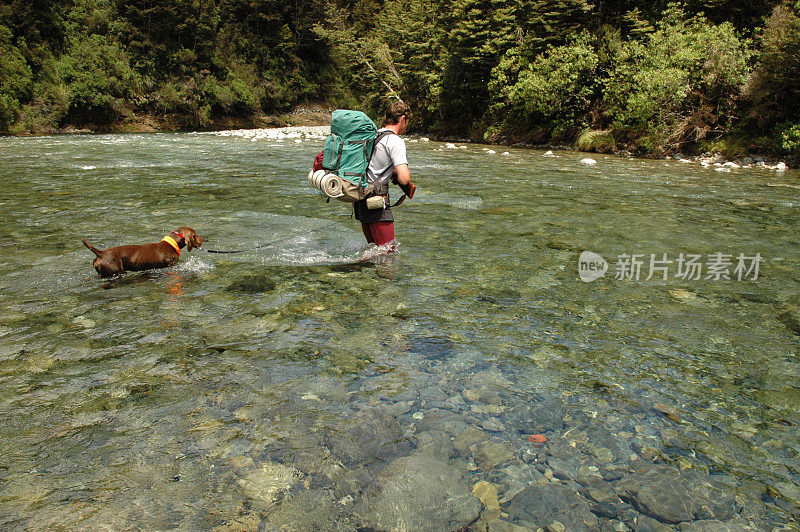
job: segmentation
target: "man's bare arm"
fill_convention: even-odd
[[[397,176],[397,180],[398,184],[403,185],[407,185],[410,181],[410,172],[409,168],[407,164],[401,164],[395,167],[395,172]]]

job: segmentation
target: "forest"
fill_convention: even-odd
[[[365,110],[378,121],[385,100],[400,97],[415,110],[411,131],[445,138],[527,145],[562,145],[590,151],[630,153],[655,156],[713,150],[731,156],[759,153],[798,158],[800,145],[800,1],[686,0],[682,2],[617,0],[0,0],[0,132],[15,135],[54,133],[73,127],[95,131],[120,130],[144,116],[169,118],[170,127],[183,130],[211,129],[228,119],[244,125],[266,115],[278,115],[310,102]]]

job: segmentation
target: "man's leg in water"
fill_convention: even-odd
[[[368,243],[373,244],[375,243],[374,237],[372,235],[370,224],[364,223],[362,222],[361,227],[362,225],[362,230],[365,236]]]
[[[368,242],[380,246],[393,243],[395,239],[394,227],[393,222],[374,222],[372,223],[362,223],[362,229]],[[395,248],[392,245],[392,250]]]

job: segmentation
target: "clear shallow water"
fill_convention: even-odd
[[[475,427],[508,446],[515,458],[487,469],[473,450],[443,447],[442,455],[470,481],[491,480],[510,498],[520,479],[520,457],[533,451],[525,436],[534,432],[592,448],[598,467],[648,460],[711,474],[725,492],[735,495],[740,513],[773,526],[794,520],[800,504],[799,390],[800,262],[798,174],[752,169],[721,173],[682,163],[597,156],[597,166],[580,166],[583,154],[562,151],[553,159],[525,149],[490,155],[479,146],[449,151],[436,142],[408,144],[418,196],[394,211],[400,252],[387,259],[358,264],[366,245],[347,205],[324,202],[305,182],[306,167],[323,144],[318,136],[301,142],[212,134],[0,138],[0,414],[0,524],[5,527],[208,528],[236,523],[300,528],[301,501],[311,497],[329,528],[360,525],[359,500],[394,458],[420,453],[431,433],[455,440],[464,429]],[[253,250],[228,256],[186,251],[173,269],[131,274],[110,282],[97,279],[81,237],[99,247],[155,241],[182,224],[195,228],[211,250]],[[650,279],[614,280],[614,263],[620,254],[709,255],[716,252],[763,256],[757,281]],[[600,253],[612,266],[605,278],[586,284],[578,279],[577,257],[584,249]],[[525,410],[542,403],[558,419],[532,420]]]

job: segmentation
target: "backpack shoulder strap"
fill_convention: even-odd
[[[373,144],[373,153],[378,144],[380,140],[389,135],[394,134],[391,130],[382,130],[384,131],[379,131],[376,135]]]
[[[377,132],[375,139],[375,143],[376,143],[384,137],[391,134],[394,134],[394,132],[390,130],[386,129],[388,130],[384,130]]]

